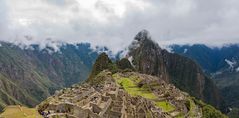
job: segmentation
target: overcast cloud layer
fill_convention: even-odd
[[[37,43],[43,45],[50,42],[65,42],[69,43],[88,42],[92,43],[94,45],[104,45],[115,51],[119,50],[127,46],[133,39],[137,32],[143,29],[147,29],[151,34],[153,39],[161,45],[174,44],[182,44],[203,43],[217,46],[227,43],[239,43],[239,0],[0,0],[0,40],[18,43],[22,43],[26,44]]]

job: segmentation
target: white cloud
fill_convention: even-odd
[[[171,3],[172,5],[171,9],[172,15],[179,16],[179,17],[182,16],[189,14],[195,7],[195,5],[194,1],[190,0],[177,0],[173,1],[170,1],[174,3]]]
[[[154,0],[1,0],[0,3],[0,40],[8,41],[18,43],[20,42],[25,44],[40,43],[43,47],[49,43],[46,39],[51,38],[55,42],[66,42],[70,43],[85,42],[89,42],[94,45],[107,46],[115,52],[128,46],[137,32],[143,29],[147,29],[152,33],[152,38],[162,45],[177,43],[177,44],[194,43],[201,43],[213,45],[221,45],[225,43],[239,43],[239,38],[238,34],[239,28],[238,23],[239,25],[239,0]],[[26,35],[32,37],[31,40],[25,38]]]

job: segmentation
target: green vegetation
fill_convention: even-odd
[[[176,108],[168,102],[164,101],[160,101],[162,102],[155,102],[156,106],[157,106],[163,109],[164,112],[169,112],[174,110]]]
[[[61,52],[55,52],[49,48],[41,50],[35,44],[32,48],[36,50],[20,49],[19,47],[12,44],[4,43],[1,42],[2,46],[0,48],[0,63],[1,67],[0,76],[0,112],[6,105],[16,105],[20,104],[32,107],[36,105],[49,96],[53,94],[55,90],[60,89],[64,87],[68,87],[75,83],[77,83],[86,79],[96,58],[97,53],[90,49],[90,46],[86,46],[82,45],[81,46],[65,45],[64,48],[61,48]],[[47,53],[52,52],[53,53]]]
[[[177,118],[185,118],[185,115],[183,113],[179,113],[176,117]]]
[[[158,102],[158,97],[151,91],[150,87],[154,88],[158,88],[160,86],[157,84],[153,83],[149,84],[149,86],[141,80],[136,76],[132,76],[132,75],[127,78],[128,77],[122,77],[118,74],[114,74],[113,77],[114,78],[116,79],[117,83],[123,87],[130,95],[135,96],[140,96],[154,101],[156,106],[160,108],[165,112],[175,111],[175,106],[166,101],[162,101]],[[189,111],[188,116],[190,117],[194,117],[198,115],[197,113],[199,112],[200,108],[202,109],[203,117],[204,118],[225,118],[227,117],[213,107],[204,103],[204,102],[198,100],[194,98],[189,97],[186,102],[185,104],[187,107]],[[179,118],[184,116],[183,114],[176,116]]]
[[[233,107],[235,108],[239,108],[239,90],[238,92],[239,88],[239,73],[237,72],[230,72],[228,73],[226,72],[220,75],[217,75],[215,78],[217,79],[214,79],[216,84],[219,89],[221,94],[224,98],[225,102],[225,106]]]
[[[88,81],[90,81],[95,77],[97,77],[95,76],[101,72],[101,71],[111,68],[111,69],[115,69],[115,66],[112,65],[112,61],[111,61],[106,53],[101,53],[103,54],[100,54],[96,60],[95,64],[94,64],[90,75]]]
[[[210,105],[205,105],[207,106],[203,106],[202,110],[203,112],[203,118],[226,118],[226,116],[221,113],[221,112],[217,110],[213,107]]]
[[[17,88],[15,84],[9,80],[7,79],[0,73],[0,87],[1,85],[0,94],[0,113],[4,108],[4,107],[8,105],[9,104],[21,104],[19,101],[12,97],[9,93],[12,93],[12,91],[10,91],[11,89],[9,88],[14,87],[16,87]],[[8,89],[9,91],[7,92],[6,93],[5,89]],[[22,93],[22,91],[20,90],[17,92]]]
[[[203,118],[227,118],[227,116],[223,114],[218,110],[216,109],[212,106],[205,103],[200,100],[195,99],[197,98],[192,98],[196,104],[200,106],[202,108]]]
[[[194,117],[198,115],[195,113],[197,113],[196,109],[196,105],[192,99],[189,98],[191,97],[189,97],[186,102],[185,105],[188,107],[186,108],[190,111],[188,113],[189,117]]]
[[[133,70],[133,67],[127,58],[125,58],[121,59],[121,60],[116,62],[117,65],[119,69],[123,70],[128,69]]]
[[[165,112],[169,112],[174,110],[175,108],[174,106],[169,103],[170,102],[164,101],[158,102],[158,97],[152,92],[147,84],[145,84],[140,87],[137,85],[141,82],[140,81],[137,77],[133,76],[130,76],[130,78],[120,77],[119,75],[115,74],[113,76],[116,80],[118,84],[122,86],[130,95],[135,96],[140,96],[154,101],[156,106],[160,108]]]
[[[147,86],[145,86],[141,87],[141,88],[136,85],[134,81],[128,78],[120,78],[122,79],[117,79],[117,83],[121,85],[130,95],[135,96],[141,96],[147,99],[151,99],[152,100],[157,99],[157,96],[156,96],[151,92]]]
[[[125,72],[132,71],[133,69],[133,68],[128,60],[129,59],[124,58],[119,61],[115,62],[112,62],[111,60],[106,53],[101,53],[96,60],[95,64],[93,66],[92,71],[87,81],[89,82],[93,82],[93,85],[95,81],[95,77],[97,77],[97,76],[101,71],[106,70],[107,70],[114,74],[114,73],[121,72]],[[98,79],[97,81],[99,82]]]

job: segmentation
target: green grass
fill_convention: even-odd
[[[155,102],[156,106],[160,107],[160,109],[161,107],[164,112],[169,112],[175,110],[175,107],[168,102],[166,101],[162,101],[160,102]]]
[[[159,99],[158,98],[150,89],[146,84],[141,87],[141,88],[137,86],[137,83],[141,82],[140,81],[140,79],[136,77],[132,76],[129,77],[131,78],[120,77],[119,75],[115,74],[113,76],[116,80],[118,84],[122,86],[130,95],[135,96],[140,96],[144,98],[149,99],[154,101],[157,107],[161,108],[164,112],[169,112],[174,110],[176,108],[168,102],[167,101],[159,102],[155,102]]]
[[[182,114],[181,114],[177,116],[175,117],[177,118],[184,118],[186,117]]]
[[[190,105],[189,116],[191,117],[195,116],[195,111],[194,111],[196,108],[196,106],[194,102],[190,99],[188,99],[190,103]]]
[[[157,96],[156,96],[149,90],[147,86],[144,86],[141,88],[136,85],[135,82],[134,82],[128,78],[120,78],[122,79],[118,79],[117,82],[119,84],[122,86],[123,86],[123,87],[130,95],[135,96],[141,96],[147,99],[151,99],[152,100],[157,99]]]
[[[10,106],[6,107],[3,113],[1,115],[0,113],[0,117],[7,118],[42,118],[42,115],[41,117],[35,108],[29,108],[21,106],[17,106],[17,105],[15,106]]]

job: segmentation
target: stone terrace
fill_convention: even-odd
[[[47,118],[63,117],[70,118],[169,118],[174,117],[183,112],[187,113],[188,112],[184,105],[185,95],[173,86],[164,82],[156,82],[158,86],[151,85],[153,80],[158,80],[153,77],[149,76],[145,77],[141,75],[142,82],[149,85],[152,92],[158,97],[158,101],[167,101],[171,104],[175,106],[175,110],[169,112],[165,112],[160,108],[155,105],[155,101],[150,100],[139,96],[132,96],[127,93],[116,81],[111,75],[109,76],[105,74],[103,83],[95,84],[84,83],[80,85],[75,85],[70,88],[65,89],[55,92],[55,94],[42,103],[37,107],[40,114]],[[145,82],[142,78],[146,78]]]

